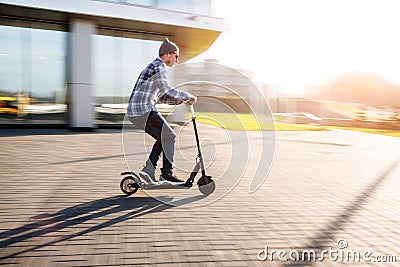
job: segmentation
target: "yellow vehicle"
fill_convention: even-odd
[[[27,97],[1,97],[0,95],[0,114],[23,114],[25,105],[27,105],[31,104],[32,99]]]
[[[0,97],[0,114],[17,114],[18,112],[17,99],[14,97]]]

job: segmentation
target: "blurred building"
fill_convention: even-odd
[[[103,123],[121,123],[121,118],[115,116],[126,104],[134,82],[142,69],[157,56],[161,41],[166,37],[179,45],[181,63],[207,50],[222,31],[222,20],[211,16],[211,0],[45,0],[0,0],[0,124],[64,124],[78,128],[91,128]]]
[[[217,59],[207,59],[202,62],[194,62],[178,66],[169,70],[168,76],[172,85],[177,87],[182,90],[192,93],[198,97],[198,102],[196,105],[196,111],[215,112],[225,112],[248,113],[255,112],[259,114],[265,114],[269,112],[267,104],[268,100],[268,85],[256,82],[253,78],[253,72],[246,69],[236,69],[220,64]]]

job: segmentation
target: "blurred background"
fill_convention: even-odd
[[[226,65],[239,69],[248,74],[251,78],[267,96],[271,108],[277,122],[315,123],[321,125],[346,126],[399,129],[400,95],[400,52],[397,48],[400,44],[400,37],[395,34],[400,19],[396,14],[396,1],[387,0],[381,1],[370,0],[364,1],[353,0],[349,1],[288,0],[278,1],[270,0],[262,1],[252,0],[244,1],[214,1],[215,16],[224,18],[224,29],[220,36],[209,50],[199,56],[195,60],[213,58]]]
[[[400,37],[396,34],[400,19],[396,12],[396,0],[369,1],[265,0],[234,1],[222,0],[87,0],[72,1],[20,0],[8,1],[0,2],[0,126],[63,125],[75,128],[89,128],[121,125],[132,88],[141,70],[156,57],[161,41],[167,37],[180,46],[180,63],[205,62],[202,68],[218,63],[235,69],[255,84],[268,102],[275,120],[287,124],[294,124],[373,128],[398,130],[400,121],[400,65]],[[211,73],[235,84],[234,74]],[[206,88],[210,96],[229,102],[225,96]],[[160,110],[167,114],[169,108],[161,105]]]

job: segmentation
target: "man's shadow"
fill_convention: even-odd
[[[0,233],[0,248],[4,248],[19,242],[22,242],[32,238],[39,237],[68,228],[83,224],[88,221],[114,214],[122,214],[109,220],[93,226],[91,226],[73,234],[67,235],[55,240],[29,247],[17,252],[7,255],[0,255],[0,261],[42,248],[49,246],[108,227],[127,220],[135,219],[148,214],[160,212],[175,207],[160,202],[150,197],[138,197],[114,196],[84,203],[63,209],[54,213],[45,213],[32,217],[33,222]],[[183,200],[186,204],[203,198],[205,196],[194,196]],[[163,197],[163,200],[168,200],[168,197]]]

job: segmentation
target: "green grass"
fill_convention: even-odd
[[[324,126],[315,125],[307,124],[291,124],[279,123],[275,123],[275,130],[278,131],[321,131],[326,130],[328,129]]]
[[[196,119],[198,122],[222,128],[230,130],[238,130],[255,131],[264,130],[287,131],[321,131],[331,129],[335,129],[357,131],[396,137],[400,138],[400,130],[387,130],[363,128],[349,127],[324,126],[300,124],[272,123],[269,117],[264,116],[256,118],[253,114],[232,114],[228,113],[206,112],[196,112]]]
[[[374,129],[366,128],[348,127],[330,126],[329,127],[329,128],[334,129],[347,130],[364,132],[373,134],[377,134],[395,137],[400,138],[400,130],[392,130]]]
[[[325,128],[320,126],[310,125],[289,124],[277,123],[274,124],[269,117],[265,116],[257,117],[257,118],[252,114],[231,114],[227,113],[207,112],[197,112],[196,114],[197,118],[196,119],[198,122],[230,130],[236,130],[257,131],[261,130],[266,131],[276,130],[281,131],[293,131],[316,130],[325,130]]]
[[[231,130],[244,130],[248,131],[269,130],[273,130],[273,123],[261,118],[258,121],[255,116],[251,114],[233,114],[227,113],[205,112],[196,112],[197,119],[200,123],[204,123],[210,125]]]

